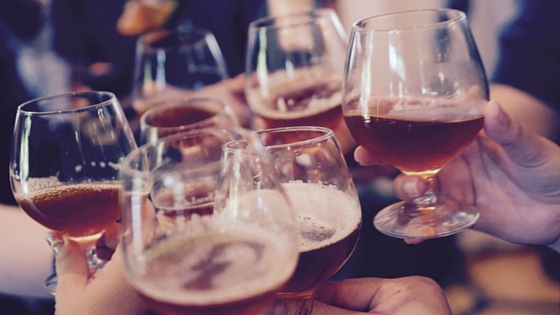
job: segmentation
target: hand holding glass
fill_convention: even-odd
[[[120,169],[119,164],[124,157],[136,147],[132,133],[116,97],[110,92],[83,92],[72,94],[65,94],[32,100],[23,104],[18,107],[12,143],[10,167],[11,182],[14,196],[21,207],[30,217],[49,229],[68,236],[82,244],[88,255],[88,261],[92,270],[99,268],[106,262],[95,255],[95,242],[107,226],[116,223],[120,216],[118,195],[120,187]],[[56,274],[47,280],[47,290],[53,294],[56,287]]]
[[[153,310],[165,315],[188,314],[256,315],[261,313],[293,274],[298,257],[297,230],[294,213],[262,145],[251,131],[207,128],[200,130],[172,135],[142,146],[127,157],[123,164],[124,183],[122,192],[123,226],[121,237],[128,280]]]
[[[450,196],[438,196],[433,178],[444,165],[459,155],[475,138],[483,126],[484,109],[489,95],[485,72],[465,15],[460,11],[445,9],[428,9],[394,13],[372,17],[354,23],[345,71],[343,111],[347,125],[356,141],[386,163],[394,166],[405,174],[420,176],[429,180],[433,186],[426,195],[411,202],[401,202],[384,209],[375,216],[374,223],[378,231],[394,237],[423,239],[449,235],[474,225],[480,214],[471,207],[464,207]]]

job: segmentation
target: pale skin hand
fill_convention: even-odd
[[[148,309],[124,277],[124,269],[121,250],[117,248],[114,253],[111,260],[91,278],[84,252],[76,242],[65,239],[58,252],[56,262],[58,281],[56,293],[56,315],[72,315],[76,314],[89,315],[111,314],[130,315],[137,315],[146,314]]]
[[[433,279],[415,276],[395,279],[363,278],[326,283],[317,289],[312,300],[294,301],[277,300],[267,311],[268,315],[292,314],[327,315],[367,314],[400,315],[452,315],[442,290]],[[56,295],[56,315],[82,314],[87,315],[116,314],[125,315],[138,315],[147,314],[148,309],[124,277],[124,267],[122,259],[122,250],[116,249],[111,259],[94,277],[90,276],[85,255],[79,245],[75,242],[65,239],[58,252],[56,266],[59,279]],[[108,231],[104,239],[107,246],[115,245],[116,228]],[[151,220],[150,215],[154,213],[153,208],[147,205],[145,219]]]
[[[547,245],[560,253],[560,147],[548,140],[530,131],[502,110],[496,102],[489,102],[486,114],[484,130],[473,144],[459,157],[444,167],[436,177],[440,190],[439,195],[443,197],[450,196],[467,206],[474,206],[481,212],[481,216],[473,228],[515,243]],[[397,196],[405,201],[421,195],[426,189],[426,182],[419,178],[400,175],[394,180],[394,189]],[[378,160],[361,147],[355,151],[355,158],[362,165],[379,164]]]
[[[398,315],[448,315],[452,314],[442,290],[435,281],[428,278],[414,276],[394,279],[366,278],[350,279],[337,282],[328,282],[321,286],[314,294],[313,299],[303,300],[277,300],[266,314],[271,315],[294,315],[298,314],[319,315],[355,315],[359,314]]]
[[[491,99],[495,100],[502,105],[505,111],[511,116],[519,120],[524,126],[542,136],[552,140],[558,139],[560,132],[560,115],[552,108],[538,99],[529,94],[510,86],[498,84],[492,84],[490,88],[490,93]]]

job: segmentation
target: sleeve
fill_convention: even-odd
[[[526,0],[520,2],[520,8],[519,13],[510,24],[505,27],[500,36],[499,58],[492,82],[511,86],[526,92],[555,108],[560,109],[560,85],[558,80],[560,76],[560,20],[559,16],[560,10],[560,1],[540,0]]]

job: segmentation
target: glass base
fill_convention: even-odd
[[[56,273],[52,273],[45,281],[44,287],[49,294],[55,295],[57,283],[57,275]]]
[[[421,207],[413,203],[401,202],[390,205],[379,212],[375,217],[373,223],[377,230],[386,235],[398,238],[409,239],[425,239],[448,236],[454,234],[470,227],[478,220],[480,214],[474,208],[461,208],[459,204],[453,201],[443,200],[434,205],[425,207]]]
[[[103,267],[108,260],[98,257],[96,243],[102,233],[100,233],[95,235],[81,238],[73,238],[74,241],[77,241],[85,252],[87,258],[88,266],[90,270],[90,274],[92,274]],[[49,233],[46,238],[47,242],[51,246],[55,259],[63,242],[61,235],[56,233]],[[46,291],[54,296],[56,291],[58,279],[55,271],[45,280],[44,288],[45,286]]]

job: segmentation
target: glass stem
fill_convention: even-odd
[[[429,178],[425,178],[428,184],[428,188],[424,194],[424,195],[413,200],[413,203],[421,208],[426,208],[423,210],[430,210],[430,209],[426,207],[430,207],[436,204],[437,202],[437,197],[435,193],[434,186],[434,178],[432,177],[427,177]]]

